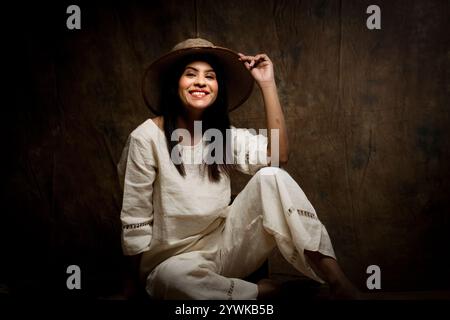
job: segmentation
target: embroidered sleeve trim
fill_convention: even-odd
[[[296,209],[291,207],[291,208],[288,209],[288,215],[290,216],[293,212],[297,211],[298,214],[304,216],[314,219],[318,219],[317,218],[315,214],[308,211],[303,210],[299,209]]]
[[[143,223],[131,224],[123,225],[123,229],[135,229],[143,227],[150,224],[148,223],[150,222],[145,222]]]
[[[228,300],[232,300],[232,294],[234,290],[235,285],[234,280],[230,280],[231,282],[231,284],[229,290],[227,291],[228,299]]]

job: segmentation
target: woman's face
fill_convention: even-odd
[[[202,111],[214,103],[218,94],[218,84],[216,74],[211,65],[206,62],[200,61],[194,61],[186,66],[179,80],[178,93],[183,104],[188,110],[196,112]]]

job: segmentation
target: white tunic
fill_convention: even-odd
[[[218,183],[212,183],[205,172],[197,165],[185,164],[186,176],[182,177],[176,169],[170,158],[164,132],[149,118],[130,134],[118,165],[119,178],[124,192],[121,219],[123,228],[122,247],[125,255],[135,255],[149,250],[151,245],[154,253],[145,260],[150,263],[144,269],[148,272],[159,262],[199,240],[202,236],[216,228],[223,218],[224,210],[230,203],[231,190],[229,178],[224,175]],[[237,168],[244,173],[253,174],[260,168],[267,165],[267,137],[253,134],[248,130],[231,127],[233,142],[233,152],[236,159],[246,159]],[[205,151],[203,142],[193,146],[182,146],[183,164],[193,157],[198,158]]]

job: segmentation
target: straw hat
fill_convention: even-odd
[[[152,63],[147,69],[144,75],[142,85],[142,92],[145,102],[152,112],[157,115],[162,114],[159,109],[162,77],[166,72],[170,72],[170,68],[187,56],[194,54],[205,54],[214,56],[221,65],[224,75],[224,81],[227,87],[227,94],[229,111],[234,110],[247,100],[252,91],[254,83],[254,79],[250,73],[239,59],[239,55],[235,52],[229,49],[215,45],[209,41],[201,38],[183,40],[172,48],[170,52],[162,56]]]

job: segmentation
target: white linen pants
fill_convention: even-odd
[[[324,282],[311,268],[304,254],[304,250],[318,251],[325,255],[335,258],[333,248],[327,231],[318,218],[313,207],[300,187],[286,171],[272,167],[267,167],[260,170],[255,174],[229,207],[224,223],[216,230],[205,248],[182,253],[168,258],[154,268],[147,278],[146,290],[151,297],[157,299],[199,299],[232,300],[256,299],[258,292],[257,285],[240,279],[249,275],[261,266],[276,245],[286,260],[302,273],[319,282]]]

